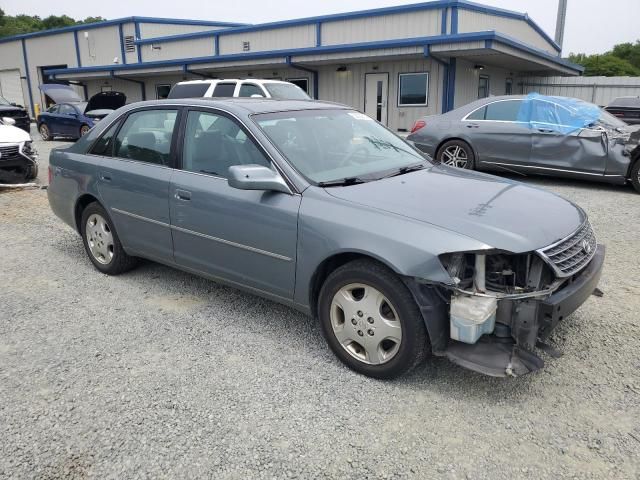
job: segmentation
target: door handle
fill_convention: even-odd
[[[466,124],[467,128],[479,128],[479,125],[477,124]]]
[[[111,182],[112,179],[111,178],[108,174],[102,173],[100,173],[99,178],[100,176],[100,180],[107,182]]]
[[[174,195],[176,199],[186,201],[190,201],[191,199],[191,192],[183,190],[177,189],[175,191],[175,195]]]

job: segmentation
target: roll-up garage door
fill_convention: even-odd
[[[24,104],[24,99],[21,80],[19,70],[15,69],[16,70],[0,70],[0,95],[10,102],[20,105]]]

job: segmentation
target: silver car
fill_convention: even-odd
[[[408,139],[423,151],[434,157],[438,162],[462,168],[522,174],[538,174],[623,184],[630,182],[640,193],[640,127],[628,125],[595,105],[577,99],[530,94],[526,96],[502,96],[485,98],[441,115],[422,118],[417,121]]]
[[[81,234],[88,257],[99,272],[115,276],[135,267],[138,258],[149,259],[251,292],[290,306],[317,318],[326,340],[339,359],[354,370],[378,378],[391,378],[411,370],[431,352],[466,367],[494,376],[521,375],[543,367],[535,352],[554,327],[592,295],[600,276],[605,255],[583,210],[559,196],[509,180],[432,163],[423,154],[362,113],[334,104],[306,101],[279,101],[255,99],[202,100],[194,99],[145,102],[126,106],[107,117],[71,147],[51,152],[48,195],[52,211]]]

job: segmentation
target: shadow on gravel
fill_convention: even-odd
[[[615,193],[619,193],[633,195],[638,195],[631,185],[615,185],[607,183],[584,180],[562,178],[541,176],[522,176],[514,174],[501,174],[500,176],[513,180],[527,183],[527,184],[544,188],[547,187],[558,187],[575,188],[585,190],[598,190],[599,192],[608,191]]]

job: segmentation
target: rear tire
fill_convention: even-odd
[[[473,150],[469,144],[461,140],[451,140],[444,143],[439,149],[436,155],[436,159],[439,163],[464,169],[473,169],[475,165],[475,156]]]
[[[40,134],[43,141],[49,141],[53,139],[53,138],[48,127],[45,123],[42,123],[38,128],[38,130]]]
[[[359,373],[379,379],[390,379],[405,374],[424,361],[430,350],[429,340],[421,313],[412,295],[397,275],[387,267],[371,260],[363,259],[350,262],[338,268],[329,275],[321,288],[318,304],[318,314],[322,333],[333,352],[346,366]]]
[[[81,221],[81,233],[85,249],[91,261],[99,271],[108,275],[118,275],[134,268],[137,263],[137,259],[126,254],[120,242],[112,222],[104,208],[98,202],[93,202],[83,210]]]
[[[631,173],[630,180],[635,190],[639,193],[640,193],[640,157],[638,158],[637,158],[631,170]]]

